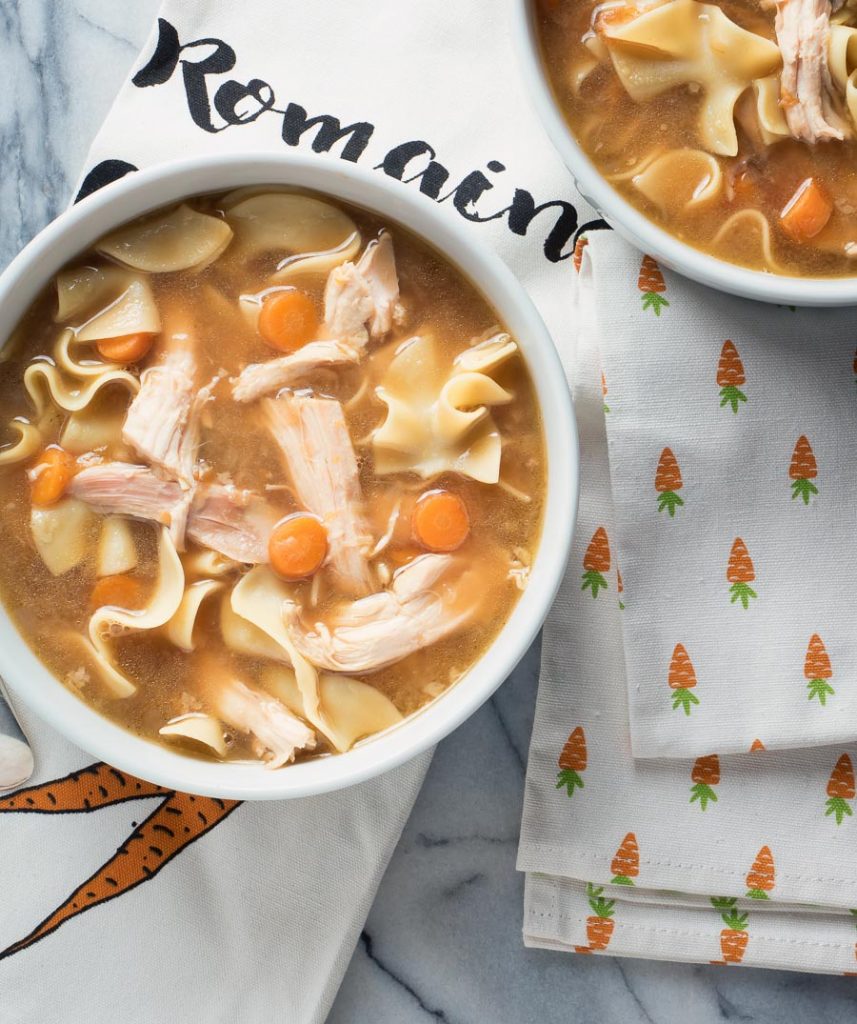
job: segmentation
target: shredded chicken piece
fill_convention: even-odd
[[[228,678],[219,683],[213,699],[216,712],[231,728],[252,735],[254,752],[272,769],[280,767],[293,760],[298,750],[313,750],[316,745],[315,733],[303,722],[295,716],[279,701],[269,695],[252,689],[238,679]]]
[[[336,268],[329,275],[324,295],[325,315],[325,331],[329,337],[361,349],[365,347],[369,338],[378,339],[391,330],[394,323],[402,319],[402,311],[399,301],[399,285],[391,236],[383,231],[379,239],[369,244],[357,264],[347,262]]]
[[[789,130],[795,139],[809,143],[825,140],[841,140],[851,133],[837,111],[834,90],[828,66],[828,47],[832,9],[831,0],[776,0],[775,32],[783,60],[780,88],[782,105]]]
[[[362,354],[348,343],[334,340],[324,340],[309,343],[294,353],[262,363],[251,364],[245,367],[238,376],[232,380],[232,395],[237,402],[249,402],[305,380],[318,370],[359,363]]]
[[[285,619],[295,646],[313,665],[330,671],[352,673],[368,673],[384,668],[448,636],[462,626],[473,614],[474,606],[458,607],[454,584],[447,584],[445,589],[439,585],[454,563],[453,556],[426,553],[396,572],[391,588],[341,606],[328,622],[317,622],[310,631],[301,624],[298,606],[286,607]]]
[[[352,594],[365,594],[372,588],[372,581],[366,555],[372,544],[371,534],[362,509],[363,502],[356,459],[341,405],[338,401],[285,395],[275,399],[265,399],[262,406],[267,424],[280,450],[297,499],[307,510],[320,517],[327,529],[330,564],[340,581]]]
[[[177,481],[164,480],[148,467],[118,462],[113,462],[87,468],[76,475],[70,484],[69,493],[93,507],[98,513],[124,515],[169,525],[178,549],[182,548],[185,534],[192,540],[238,562],[260,563],[268,561],[267,542],[277,516],[262,498],[252,492],[221,484],[198,485],[193,492],[184,490]]]

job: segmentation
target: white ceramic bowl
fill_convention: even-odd
[[[542,544],[532,570],[529,585],[495,642],[459,683],[427,707],[394,728],[348,752],[272,771],[259,766],[220,764],[189,758],[134,736],[92,710],[60,683],[25,644],[4,610],[0,609],[0,673],[15,693],[52,726],[90,754],[128,772],[161,785],[198,794],[247,799],[302,797],[349,786],[395,767],[435,744],[476,710],[506,678],[535,637],[555,595],[566,561],[576,509],[578,486],[578,454],[576,429],[563,371],[547,330],[524,290],[498,257],[474,244],[459,224],[425,198],[379,173],[368,173],[341,162],[290,155],[243,154],[190,159],[136,172],[88,197],[54,221],[22,251],[0,278],[0,339],[5,339],[40,290],[64,264],[118,224],[185,196],[260,184],[283,184],[317,190],[363,207],[412,230],[444,254],[483,292],[520,344],[535,384],[543,415],[548,457],[548,488]]]
[[[851,278],[796,278],[743,268],[713,257],[684,243],[658,226],[624,199],[604,178],[577,142],[558,105],[542,62],[533,0],[507,0],[510,7],[512,41],[529,94],[552,142],[572,174],[580,193],[613,228],[630,242],[672,270],[721,291],[766,302],[808,306],[840,306],[857,304],[857,273]]]

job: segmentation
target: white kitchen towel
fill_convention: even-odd
[[[621,571],[624,637],[633,751],[637,757],[680,757],[748,751],[757,741],[769,748],[816,746],[857,740],[857,560],[854,556],[854,510],[857,506],[857,386],[853,311],[781,308],[730,298],[666,272],[629,247],[595,238],[592,332],[603,380],[614,526],[579,539],[592,542],[583,555],[579,576],[591,599],[616,601],[617,570]]]
[[[601,374],[602,345],[619,300],[612,283],[625,280],[633,291],[641,257],[618,237],[604,233],[585,248],[580,279],[580,332],[575,349],[566,352],[581,434],[582,490],[577,532],[564,582],[544,631],[540,687],[528,768],[519,868],[527,872],[524,932],[526,944],[549,948],[701,962],[711,961],[836,973],[854,972],[857,934],[851,908],[857,908],[854,744],[769,752],[756,742],[751,752],[732,754],[715,744],[693,759],[636,759],[631,745],[626,667],[633,650],[622,638],[631,602],[657,599],[627,585],[618,593],[615,552],[628,575],[615,504],[616,466],[608,447],[611,419],[628,395],[627,379],[615,357],[604,396]],[[666,276],[670,315],[682,316],[704,359],[710,339],[730,306],[746,336],[753,323],[779,322],[780,311],[725,300],[672,276]],[[599,529],[610,539],[611,561],[594,564],[587,552]],[[593,600],[582,574],[598,571],[609,585]],[[677,361],[694,364],[689,343],[673,346]],[[748,367],[757,365],[753,345],[746,343],[742,353]],[[831,333],[835,316],[821,317],[828,330],[813,329],[814,337]],[[660,366],[656,339],[647,339],[654,367]],[[652,496],[651,467],[638,475]],[[731,725],[739,733],[746,726],[737,712]],[[804,330],[813,325],[812,314],[800,315]],[[819,366],[833,360],[828,348],[819,357]],[[715,695],[703,692],[694,713]],[[788,340],[788,327],[778,327],[780,336]],[[787,346],[782,359],[796,358]]]
[[[427,758],[343,793],[295,803],[220,805],[143,787],[98,765],[60,739],[16,702],[34,743],[38,768],[34,789],[0,803],[0,861],[4,873],[0,923],[0,1016],[5,1024],[55,1019],[60,1004],[64,1024],[205,1020],[254,1024],[277,1020],[297,1024],[324,1020],[383,870],[426,770]],[[351,161],[397,180],[444,215],[468,223],[474,238],[494,247],[526,284],[557,338],[569,329],[565,289],[575,238],[592,215],[581,202],[523,95],[503,17],[493,0],[449,4],[417,0],[406,7],[393,0],[331,0],[323,4],[254,0],[170,0],[93,147],[80,189],[82,195],[138,167],[181,156],[257,149],[318,154],[318,159]],[[197,840],[177,854],[162,826],[191,820]],[[159,846],[161,870],[147,877],[139,860],[143,844]],[[43,921],[38,941],[22,944]]]

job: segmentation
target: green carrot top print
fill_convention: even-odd
[[[740,403],[747,403],[747,396],[740,388],[746,381],[744,366],[736,347],[730,339],[723,343],[718,364],[716,379],[717,384],[720,388],[721,408],[728,404],[732,409],[733,413],[738,414]]]
[[[849,801],[853,801],[857,795],[857,790],[853,765],[850,756],[844,752],[837,761],[831,773],[826,790],[827,796],[825,816],[834,816],[837,825],[841,825],[845,817],[854,815]]]

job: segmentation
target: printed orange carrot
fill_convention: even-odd
[[[132,889],[155,875],[186,846],[213,828],[237,807],[239,802],[175,793],[167,797],[131,835],[115,854],[28,935],[0,952],[0,959],[26,948],[57,929],[66,922],[84,912]]]
[[[730,588],[732,604],[739,600],[746,611],[749,607],[750,599],[757,599],[757,593],[748,585],[756,579],[753,563],[745,543],[739,536],[733,541],[727,567],[727,581],[732,584]]]
[[[742,962],[749,940],[747,925],[749,914],[739,912],[736,907],[737,902],[735,898],[722,897],[718,898],[712,897],[711,902],[715,909],[720,910],[722,921],[727,927],[720,932],[720,947],[723,959],[721,963],[730,964],[738,964]]]
[[[611,863],[611,872],[613,873],[612,884],[621,885],[634,885],[632,879],[639,876],[639,850],[635,833],[629,832],[624,838]]]
[[[691,774],[692,782],[690,804],[698,800],[702,811],[706,810],[709,802],[717,802],[718,798],[713,788],[720,783],[720,764],[718,755],[714,754],[700,757],[696,759]]]
[[[558,761],[559,772],[557,776],[556,789],[566,787],[569,798],[573,795],[576,788],[584,789],[584,783],[580,774],[587,768],[587,748],[584,729],[578,725],[570,734],[560,754]]]
[[[685,502],[677,493],[683,486],[680,468],[676,458],[671,448],[665,447],[662,451],[657,465],[655,477],[655,489],[658,494],[658,512],[667,511],[672,519],[675,515],[676,508],[683,506]]]
[[[661,271],[656,261],[650,255],[644,255],[642,261],[638,279],[638,290],[642,293],[642,308],[646,310],[651,309],[659,317],[663,309],[669,306],[669,302],[664,296],[666,285]]]
[[[604,372],[602,370],[601,375],[601,384],[603,403],[603,410],[605,414],[611,412],[606,400],[608,392],[608,389]]]
[[[579,273],[581,268],[583,255],[584,250],[588,244],[588,239],[586,235],[580,235],[576,241],[573,253],[573,264],[575,271]]]
[[[743,363],[734,344],[731,340],[727,340],[722,347],[717,369],[716,382],[720,389],[720,408],[729,404],[734,414],[737,414],[740,402],[747,403],[747,396],[739,389],[746,381]]]
[[[760,739],[756,738],[753,741],[750,747],[750,752],[756,752],[765,751],[766,749],[765,745]]]
[[[773,890],[775,883],[775,869],[773,856],[768,846],[763,846],[759,850],[751,868],[746,877],[746,883],[748,887],[747,897],[752,899],[765,900],[769,899],[768,893]]]
[[[172,791],[121,772],[103,763],[97,763],[63,777],[17,791],[0,799],[0,812],[39,813],[54,813],[85,812],[129,800],[169,795]]]
[[[622,600],[622,595],[624,591],[623,581],[621,572],[617,565],[617,592],[619,596],[619,601],[618,601],[620,610],[625,610],[625,605]]]
[[[834,815],[837,825],[841,825],[845,816],[853,816],[853,811],[848,801],[854,800],[857,790],[855,786],[855,775],[853,766],[850,756],[844,752],[837,761],[832,771],[826,788],[827,796],[825,816]]]
[[[801,497],[805,505],[809,505],[812,495],[819,495],[818,487],[812,482],[818,475],[817,463],[810,443],[805,435],[801,435],[795,444],[789,468],[789,476],[792,481],[792,499]]]
[[[593,598],[597,597],[600,589],[608,589],[608,584],[604,574],[610,571],[611,561],[609,542],[605,528],[601,525],[595,531],[586,550],[583,561],[582,590],[591,589]]]
[[[593,913],[587,919],[586,927],[588,946],[575,946],[575,951],[579,953],[590,953],[602,951],[606,949],[612,936],[615,924],[613,918],[615,901],[603,897],[604,888],[587,883],[587,896],[590,907]]]
[[[668,685],[673,691],[673,698],[672,709],[677,710],[680,706],[684,711],[686,716],[691,715],[691,705],[700,705],[700,700],[691,690],[697,686],[697,679],[693,665],[684,645],[679,643],[675,645],[669,666],[668,675]]]
[[[809,641],[806,654],[804,669],[804,674],[807,681],[808,699],[811,700],[817,697],[822,706],[826,706],[827,697],[836,693],[829,681],[833,674],[830,660],[823,642],[818,634],[813,634]]]

